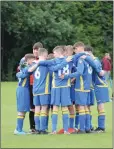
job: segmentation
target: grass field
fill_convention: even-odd
[[[17,136],[13,135],[14,130],[16,126],[16,115],[17,117],[16,108],[16,101],[15,94],[17,83],[7,82],[3,83],[1,83],[1,147],[4,148],[52,148],[112,148],[112,102],[108,103],[105,105],[107,118],[106,119],[106,133],[100,134],[92,134],[68,135],[44,135],[46,136],[40,135],[35,135]],[[96,128],[97,124],[97,116],[96,105],[92,108],[93,118],[93,124]],[[24,130],[27,131],[29,130],[29,124],[28,115],[27,113],[24,125]],[[62,128],[61,113],[59,114],[59,118],[58,129]],[[51,131],[51,121],[49,124],[49,131]]]

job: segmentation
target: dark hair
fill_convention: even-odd
[[[35,56],[33,54],[29,53],[25,55],[25,61],[29,60],[27,59],[33,59],[31,58],[35,59]]]
[[[39,48],[38,55],[40,56],[44,53],[48,53],[47,49],[43,48]]]
[[[82,42],[76,42],[73,46],[73,48],[80,47],[85,47],[84,43]]]
[[[38,42],[33,45],[33,49],[36,49],[43,48],[43,44],[39,42]]]
[[[89,51],[93,52],[93,48],[91,46],[87,45],[86,47],[85,45],[84,51]]]

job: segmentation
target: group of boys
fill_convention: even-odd
[[[58,116],[59,106],[61,106],[63,126],[62,133],[67,134],[80,134],[101,132],[105,132],[105,116],[104,103],[108,102],[109,100],[108,86],[106,82],[100,61],[92,54],[93,48],[89,46],[85,46],[83,42],[78,42],[71,46],[56,46],[53,50],[53,54],[48,55],[48,51],[44,48],[42,46],[36,51],[36,55],[30,54],[26,54],[24,58],[21,60],[19,68],[20,70],[16,75],[19,81],[16,93],[17,99],[17,109],[18,113],[17,122],[17,126],[13,134],[28,134],[23,131],[23,124],[25,113],[31,110],[33,113],[29,115],[31,127],[31,133],[36,134],[48,134],[48,124],[49,112],[51,108],[51,114],[52,132],[49,134],[58,134],[57,130]],[[94,105],[94,99],[95,97],[97,102],[98,118],[98,127],[94,130],[92,126],[92,119],[90,106]],[[33,85],[31,88],[32,92],[30,95],[30,78],[31,74],[33,78]],[[33,45],[33,53],[35,53],[35,48]],[[35,55],[38,59],[36,60]],[[30,107],[31,103],[33,105]]]

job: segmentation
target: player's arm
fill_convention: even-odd
[[[51,59],[53,60],[47,60],[41,61],[40,60],[39,65],[44,66],[48,66],[49,67],[53,65],[55,65],[55,59]]]
[[[80,57],[84,55],[86,55],[86,53],[84,51],[83,53],[79,53],[74,55],[73,56],[72,60],[74,64],[75,64]]]
[[[16,77],[19,78],[24,78],[28,77],[28,74],[27,73],[19,72],[17,74],[16,72]]]
[[[84,68],[84,64],[82,59],[81,59],[79,60],[78,61],[77,68],[76,72],[66,75],[60,77],[63,79],[74,78],[78,78],[76,77],[83,75]]]
[[[38,63],[33,63],[30,67],[29,65],[28,72],[30,73],[34,72],[39,65],[39,61]]]
[[[68,63],[68,62],[72,61],[72,57],[70,56],[65,59],[60,63],[53,66],[48,67],[50,72],[51,70],[53,72],[61,69],[67,65]]]
[[[98,60],[95,60],[89,56],[82,56],[83,60],[84,58],[86,62],[87,61],[92,68],[94,68],[94,69],[98,74],[102,76],[104,73],[102,72],[102,68],[100,67],[99,62]]]

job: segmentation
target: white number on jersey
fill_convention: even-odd
[[[69,65],[65,65],[67,66],[63,67],[63,71],[61,70],[58,71],[58,76],[61,76],[63,74],[69,74],[70,73],[69,69]]]
[[[92,67],[88,65],[87,64],[88,69],[88,73],[91,74],[92,74]]]
[[[40,74],[39,67],[38,67],[35,72],[35,75],[34,75],[36,79],[39,79],[40,78]]]

